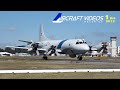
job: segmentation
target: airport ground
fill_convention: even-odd
[[[17,57],[13,56],[15,57],[0,57],[0,70],[33,70],[50,69],[120,69],[120,58],[118,57],[114,58],[104,57],[84,57],[82,61],[77,60],[76,58],[64,57],[48,57],[48,60],[42,60],[42,57],[35,56],[34,58],[33,56],[27,57]],[[5,74],[0,74],[0,79],[120,79],[120,72],[77,72],[71,73],[73,72],[69,72],[65,73],[43,73],[35,74],[25,73],[21,74],[17,73]]]

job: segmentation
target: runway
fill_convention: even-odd
[[[71,72],[120,72],[120,69],[53,69],[49,70],[45,69],[46,70],[0,70],[0,73],[58,73]]]
[[[24,70],[22,72],[27,72],[29,72],[25,70],[33,70],[33,72],[41,72],[41,70],[45,70],[45,72],[59,72],[63,71],[67,69],[70,70],[70,69],[74,70],[74,71],[70,71],[73,72],[78,72],[76,71],[75,70],[77,70],[83,72],[92,72],[89,70],[97,70],[99,71],[97,72],[102,72],[98,70],[102,70],[104,71],[104,69],[109,71],[110,69],[110,72],[112,68],[112,71],[116,71],[116,69],[120,69],[120,58],[94,58],[86,57],[81,61],[75,59],[77,58],[61,57],[49,57],[49,59],[47,60],[42,60],[41,57],[0,57],[0,71],[1,69],[0,73],[3,72],[7,72],[3,70],[19,70],[21,71],[17,71],[20,72],[22,71],[20,70]],[[55,70],[61,70],[59,71],[53,71]],[[10,73],[13,72],[15,71],[10,71]],[[65,72],[67,72],[66,70]],[[47,71],[48,70],[50,71]]]

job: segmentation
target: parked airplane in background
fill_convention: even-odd
[[[53,54],[55,54],[57,57],[57,53],[63,54],[67,54],[71,57],[73,58],[77,57],[79,59],[77,60],[82,60],[82,56],[88,51],[89,51],[90,48],[89,47],[84,39],[73,39],[57,40],[51,40],[46,37],[43,30],[43,26],[41,24],[40,35],[40,41],[38,42],[29,41],[19,40],[19,41],[28,43],[27,44],[27,46],[23,47],[25,46],[15,46],[17,47],[11,46],[6,46],[9,47],[16,48],[27,49],[29,51],[34,51],[32,52],[36,53],[36,55],[42,54],[43,55],[43,59],[47,59],[47,56]]]
[[[96,51],[102,54],[103,53],[107,53],[107,51],[108,47],[106,46],[109,46],[107,42],[103,42],[101,43],[97,44],[99,45],[89,46],[90,47],[90,51]]]

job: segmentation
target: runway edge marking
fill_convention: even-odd
[[[0,70],[0,73],[59,73],[62,72],[60,73],[67,72],[120,72],[120,69],[49,69],[51,70],[46,69],[44,70]]]

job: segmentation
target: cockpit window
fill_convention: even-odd
[[[86,45],[86,42],[78,42],[77,40],[76,44],[81,44],[85,43]]]
[[[76,42],[76,44],[79,44],[79,42]]]
[[[76,42],[76,44],[82,44],[84,42]]]

